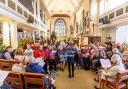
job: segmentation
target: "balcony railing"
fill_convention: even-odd
[[[34,16],[32,12],[31,12],[17,0],[0,0],[0,3],[4,4],[11,9],[15,11],[27,19],[28,19],[27,22],[30,23],[37,25],[41,27],[46,27],[43,23],[43,22],[37,19],[38,18]]]
[[[125,15],[128,15],[128,2],[125,3],[115,8],[114,9],[107,12],[100,16],[99,15],[100,20],[99,18],[99,23],[103,22],[101,21],[103,17],[104,18],[107,17],[108,19],[108,20],[112,21],[118,18],[121,18],[125,16],[126,17]]]

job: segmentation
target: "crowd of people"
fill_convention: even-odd
[[[60,42],[54,42],[40,44],[37,40],[35,43],[26,43],[25,47],[21,48],[18,48],[13,51],[12,50],[11,46],[6,47],[1,57],[8,60],[18,60],[19,62],[19,64],[17,64],[13,65],[12,70],[12,71],[17,72],[30,72],[47,74],[50,71],[55,70],[53,71],[58,71],[59,69],[63,72],[67,64],[68,68],[68,76],[69,78],[74,77],[75,63],[76,65],[76,69],[84,68],[86,70],[94,70],[97,74],[98,72],[98,78],[94,79],[95,81],[99,81],[98,85],[94,87],[97,89],[100,89],[100,82],[103,78],[104,80],[104,76],[114,76],[119,72],[125,71],[127,66],[128,58],[128,52],[124,52],[121,50],[119,45],[115,45],[111,44],[111,42],[104,44],[101,45],[99,42],[95,42],[94,44],[84,45],[79,46],[76,44],[71,40],[67,42],[62,41]],[[103,69],[101,65],[100,59],[109,59],[111,62],[112,63],[112,67],[111,68]]]
[[[62,71],[64,71],[66,63],[67,65],[68,63],[69,74],[69,78],[74,77],[74,70],[75,58],[79,60],[76,53],[79,51],[80,53],[80,49],[71,41],[67,42],[69,43],[61,42],[56,42],[46,43],[42,44],[37,41],[34,43],[26,43],[25,47],[21,47],[14,50],[12,50],[11,46],[6,47],[1,56],[2,59],[11,60],[18,60],[19,62],[19,64],[17,64],[13,65],[12,70],[12,71],[17,72],[25,72],[42,73],[46,74],[52,70],[57,71],[58,69],[58,65],[60,65],[60,67],[59,69]]]

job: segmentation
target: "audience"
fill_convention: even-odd
[[[35,41],[35,43],[30,44],[26,43],[26,47],[24,49],[22,48],[17,48],[14,53],[14,59],[12,56],[12,50],[11,46],[6,47],[2,55],[2,59],[13,60],[13,59],[19,61],[19,64],[14,64],[12,67],[12,71],[15,72],[28,72],[37,73],[48,74],[48,72],[55,71],[57,71],[58,67],[62,70],[63,72],[67,63],[68,69],[68,76],[69,78],[74,77],[75,72],[74,71],[75,64],[76,64],[76,68],[79,69],[83,66],[85,70],[94,70],[94,72],[98,73],[98,79],[94,79],[94,80],[99,82],[95,88],[98,89],[100,88],[100,83],[101,85],[102,80],[106,79],[106,76],[114,77],[116,74],[122,72],[126,70],[125,67],[128,68],[128,52],[126,51],[122,53],[121,47],[114,45],[114,47],[111,43],[107,43],[102,45],[98,42],[97,42],[93,44],[86,45],[82,45],[82,47],[76,46],[76,44],[72,41],[71,40],[68,42],[61,42],[53,41],[46,43],[41,44],[37,41]],[[111,61],[112,65],[112,67],[110,68],[102,68],[101,64],[100,59],[108,59]],[[110,78],[107,80],[112,81],[116,81]]]

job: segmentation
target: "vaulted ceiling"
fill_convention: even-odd
[[[77,8],[78,8],[80,4],[83,0],[43,0],[43,2],[44,2],[47,9],[49,13],[54,14],[62,14],[60,13],[65,14],[70,14],[74,13]]]

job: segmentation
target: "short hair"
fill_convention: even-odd
[[[23,48],[17,48],[15,52],[15,55],[24,55],[24,53]]]

